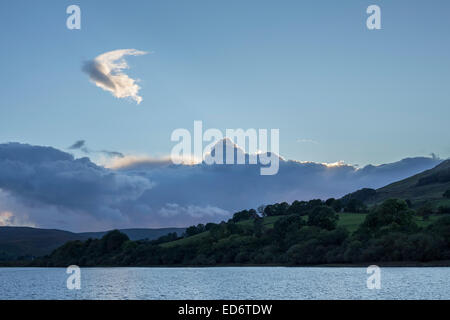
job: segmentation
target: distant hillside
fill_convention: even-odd
[[[450,160],[446,160],[435,167],[431,169],[375,190],[371,189],[363,189],[347,195],[343,198],[355,198],[369,204],[379,203],[389,198],[398,198],[411,201],[414,206],[419,206],[429,201],[436,206],[443,204],[450,204],[450,200],[443,198],[443,193],[450,189]]]
[[[108,232],[74,233],[60,230],[50,229],[44,229],[25,227],[0,227],[0,260],[6,260],[23,256],[42,256],[50,253],[58,247],[69,241],[76,240],[86,240],[89,238],[100,238]],[[162,228],[160,229],[124,229],[120,231],[128,235],[130,239],[135,240],[146,239],[153,240],[169,233],[175,232],[180,235],[184,232],[185,228]]]
[[[43,229],[24,227],[0,227],[0,260],[5,260],[10,257],[31,256],[41,256],[49,253],[56,248],[69,241],[74,240],[86,240],[87,238],[78,234],[66,231],[50,229]]]
[[[146,239],[153,240],[170,233],[177,233],[180,237],[185,230],[185,228],[171,228],[149,229],[138,228],[136,229],[120,229],[120,231],[128,236],[132,240],[139,240]],[[93,232],[79,233],[81,236],[89,238],[98,238],[98,239],[102,237],[110,231],[105,231],[103,232]]]

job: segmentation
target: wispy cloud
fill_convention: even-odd
[[[104,150],[93,150],[88,148],[85,140],[78,140],[67,149],[72,150],[79,150],[86,154],[99,153],[111,158],[123,158],[124,156],[125,155],[120,152],[116,151]]]
[[[74,150],[77,149],[81,149],[85,144],[85,140],[79,140],[77,141],[71,145],[68,149]]]
[[[123,158],[124,156],[125,155],[121,153],[121,152],[105,150],[100,150],[99,152],[109,157],[116,158]]]
[[[310,139],[297,139],[297,142],[300,143],[305,143],[318,144],[318,142],[314,140]]]
[[[111,92],[116,98],[125,98],[129,97],[136,101],[138,105],[143,100],[141,96],[137,95],[141,87],[136,84],[137,80],[131,78],[122,71],[129,68],[129,67],[124,58],[126,56],[137,56],[147,54],[147,52],[131,49],[120,49],[101,54],[94,59],[85,63],[83,67],[83,71],[88,74],[90,78],[96,85],[104,90]]]
[[[228,211],[214,206],[208,205],[203,207],[194,205],[182,206],[176,203],[168,203],[159,210],[159,214],[164,217],[175,218],[173,217],[188,216],[194,218],[208,218],[217,220],[224,219],[230,216],[231,213]]]

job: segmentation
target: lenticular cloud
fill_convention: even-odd
[[[147,54],[147,52],[131,49],[121,49],[119,50],[109,51],[98,56],[94,59],[85,63],[82,70],[87,73],[92,81],[99,87],[110,92],[117,98],[125,98],[129,97],[136,101],[138,105],[143,99],[138,94],[140,87],[136,84],[136,80],[131,78],[122,71],[126,69],[130,68],[124,58],[126,56],[135,56]]]

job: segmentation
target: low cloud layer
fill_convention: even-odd
[[[129,216],[124,212],[123,207],[125,203],[135,201],[145,191],[152,187],[152,182],[145,178],[131,174],[125,174],[112,171],[96,165],[87,158],[75,159],[71,155],[55,149],[46,147],[38,147],[15,143],[0,145],[0,189],[7,194],[2,197],[11,197],[7,200],[2,201],[2,206],[9,202],[12,207],[8,208],[0,208],[0,211],[7,211],[15,215],[20,204],[21,207],[19,211],[29,219],[40,225],[49,223],[53,226],[55,221],[64,220],[67,213],[79,216],[89,216],[93,219],[119,225],[128,223]],[[43,209],[56,212],[54,217],[44,217],[39,212]]]
[[[143,100],[139,94],[140,86],[136,84],[137,80],[131,78],[122,71],[129,68],[124,56],[137,56],[146,54],[146,52],[133,49],[121,49],[119,50],[109,51],[98,56],[93,60],[86,62],[83,67],[83,71],[88,74],[90,78],[96,85],[104,90],[111,92],[116,98],[130,98],[134,100],[139,104]]]
[[[207,165],[203,163],[195,165],[174,165],[163,159],[125,157],[112,169],[93,164],[88,158],[75,159],[71,154],[52,148],[15,143],[0,144],[0,224],[6,225],[17,224],[77,231],[98,231],[112,228],[186,226],[198,223],[215,222],[228,219],[235,211],[275,202],[337,197],[364,187],[377,188],[431,168],[439,163],[441,159],[421,157],[405,159],[394,163],[377,166],[367,166],[360,169],[341,163],[330,165],[308,162],[288,161],[281,159],[279,173],[273,176],[261,176],[259,165]],[[79,148],[86,147],[84,142],[75,144]]]

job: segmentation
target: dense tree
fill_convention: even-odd
[[[337,200],[333,198],[332,198],[325,200],[325,205],[329,206],[330,207],[336,212],[341,212],[343,208],[342,201],[339,199]]]
[[[179,239],[179,238],[176,232],[175,232],[162,236],[157,239],[152,241],[153,244],[159,244],[167,242],[175,241],[175,240]]]
[[[330,198],[325,201],[325,205],[330,206],[331,208],[332,204],[337,200],[335,198]]]
[[[438,207],[438,213],[441,214],[449,214],[450,212],[450,206],[449,206],[442,205]]]
[[[446,215],[432,223],[427,229],[428,232],[436,237],[439,241],[439,245],[440,259],[450,259],[450,215]]]
[[[359,228],[358,233],[361,235],[370,236],[374,236],[381,232],[384,233],[395,231],[411,232],[417,230],[417,226],[414,220],[414,211],[408,208],[408,206],[404,200],[392,199],[388,199],[379,206],[374,208],[367,216],[362,224]]]
[[[308,202],[304,201],[299,201],[297,200],[293,202],[289,208],[288,212],[291,214],[305,215],[308,213],[309,207]]]
[[[288,210],[288,214],[308,215],[314,208],[324,205],[323,201],[319,199],[312,199],[314,200],[306,201],[294,201],[291,205]]]
[[[213,227],[217,225],[218,224],[212,223],[207,223],[205,226],[205,230],[208,231],[213,228]]]
[[[187,237],[195,235],[205,231],[206,230],[204,225],[203,224],[199,224],[196,226],[191,226],[186,229],[184,235]]]
[[[406,199],[405,201],[408,206],[408,208],[412,208],[413,206],[412,201],[410,199]]]
[[[417,209],[416,213],[418,213],[416,214],[424,219],[422,220],[428,220],[430,216],[433,212],[433,208],[431,204],[432,203],[427,202]]]
[[[272,234],[273,239],[279,243],[282,247],[287,246],[291,243],[295,242],[297,240],[297,236],[301,228],[306,225],[305,221],[301,216],[297,215],[291,215],[289,216],[283,217],[275,222]]]
[[[335,229],[336,228],[339,217],[334,210],[327,206],[319,206],[312,210],[312,211],[308,216],[308,225],[317,227],[329,230]]]
[[[303,226],[305,225],[305,222],[301,216],[295,215],[291,215],[289,216],[283,217],[277,220],[274,225],[274,232],[277,232],[281,234],[285,234],[286,233],[294,230],[298,230]]]
[[[364,213],[367,211],[367,207],[361,200],[357,199],[351,199],[345,204],[344,209],[345,212],[358,213]]]
[[[450,189],[446,191],[445,191],[443,195],[444,198],[450,199]]]
[[[234,214],[232,219],[230,220],[236,223],[237,222],[251,219],[255,219],[259,217],[256,211],[257,210],[251,209],[249,210],[245,210],[237,212]]]
[[[263,219],[258,216],[253,222],[253,232],[256,237],[261,237],[263,233]]]
[[[281,203],[277,203],[272,205],[267,205],[264,209],[263,215],[266,216],[277,216],[284,215],[288,214],[289,204],[285,202]]]
[[[111,252],[117,250],[127,241],[129,241],[129,237],[125,234],[119,231],[119,230],[115,230],[106,234],[102,239],[103,249],[107,252]]]
[[[305,236],[304,240],[291,246],[287,252],[288,262],[292,264],[317,264],[335,262],[343,260],[344,247],[341,245],[348,239],[348,233],[346,230],[339,228],[331,231],[322,229],[317,229],[317,227],[307,227],[302,230]]]

